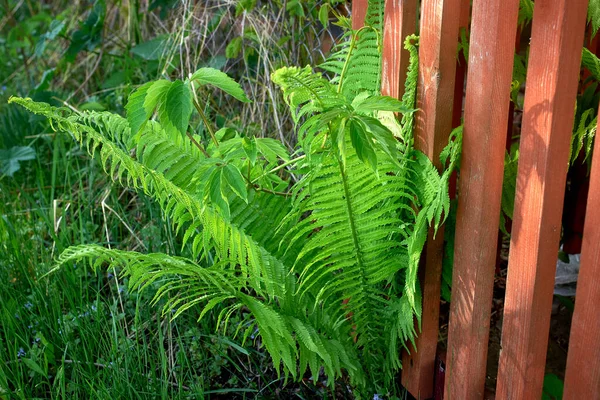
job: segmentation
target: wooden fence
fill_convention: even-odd
[[[518,26],[519,0],[387,0],[385,8],[384,49],[382,89],[385,94],[399,98],[402,94],[408,55],[402,48],[403,38],[418,30],[420,37],[420,62],[416,143],[423,152],[436,160],[452,128],[464,118],[463,154],[459,179],[454,264],[444,389],[444,399],[484,399],[489,332],[497,248],[506,137],[512,122],[510,95],[516,39],[521,35]],[[555,274],[575,103],[580,75],[580,62],[586,24],[587,0],[535,0],[521,134],[516,196],[511,238],[496,399],[540,399],[542,394]],[[600,310],[596,308],[600,301],[600,141],[596,140],[591,175],[576,305],[572,323],[565,381],[564,399],[600,399]],[[439,325],[439,307],[443,234],[438,234],[435,240],[430,239],[425,250],[422,269],[423,305],[422,330],[417,342],[417,350],[403,356],[402,383],[417,399],[440,398],[441,393],[433,393]],[[457,58],[460,28],[470,29],[469,64]],[[367,5],[367,0],[353,0],[352,16],[355,29],[362,25]]]

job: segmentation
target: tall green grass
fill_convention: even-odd
[[[93,271],[85,264],[71,265],[48,275],[56,256],[68,246],[81,243],[96,243],[122,249],[185,254],[168,220],[164,220],[159,208],[145,197],[112,184],[100,167],[65,135],[56,135],[37,118],[5,104],[9,94],[27,95],[60,105],[65,100],[75,108],[98,107],[121,111],[127,95],[138,83],[161,77],[181,77],[202,65],[216,66],[239,78],[255,101],[241,108],[207,92],[206,112],[220,126],[226,121],[260,136],[276,136],[293,145],[292,131],[287,108],[270,80],[270,72],[281,66],[318,62],[322,27],[317,22],[316,1],[305,2],[306,18],[300,18],[285,11],[285,2],[257,2],[258,6],[238,13],[232,1],[174,2],[169,0],[148,2],[106,0],[107,11],[102,44],[89,51],[81,51],[71,63],[63,59],[74,31],[86,20],[92,1],[74,2],[65,1],[43,2],[0,0],[0,75],[0,149],[29,145],[36,150],[36,160],[21,162],[21,169],[12,177],[0,176],[0,399],[67,398],[153,399],[158,398],[345,398],[351,394],[343,381],[333,393],[323,382],[308,380],[289,386],[274,370],[258,338],[251,337],[243,347],[233,331],[219,334],[208,318],[199,323],[194,308],[173,321],[161,312],[161,305],[152,303],[154,288],[142,293],[128,292],[128,282],[112,270]],[[45,51],[38,56],[35,51],[54,20],[64,22],[65,29],[54,39],[44,43]],[[163,50],[152,56],[143,53],[144,45],[157,38],[165,39]],[[239,54],[228,59],[225,55],[225,47],[236,39],[244,44]],[[42,81],[45,71],[51,71],[46,81]]]
[[[0,186],[0,397],[29,399],[36,398],[168,398],[188,397],[202,398],[206,388],[235,389],[240,369],[234,358],[248,355],[248,351],[227,339],[214,334],[215,327],[197,324],[192,313],[174,321],[160,314],[160,305],[151,306],[152,292],[130,293],[117,271],[92,271],[85,265],[73,265],[46,276],[53,264],[53,257],[70,244],[90,241],[121,248],[144,247],[151,251],[161,249],[177,254],[179,249],[168,221],[164,221],[155,206],[142,197],[109,184],[101,170],[65,137],[42,134],[30,140],[38,142],[38,159],[17,173],[14,178],[1,178]],[[215,384],[213,379],[228,376],[231,383]]]
[[[219,334],[209,318],[197,323],[198,310],[191,309],[173,321],[161,312],[161,304],[153,304],[154,287],[141,293],[128,291],[128,281],[112,270],[93,271],[85,264],[73,264],[51,273],[55,257],[68,246],[79,243],[97,243],[118,248],[185,254],[168,221],[164,219],[158,207],[143,196],[112,184],[100,167],[65,135],[55,135],[35,120],[30,120],[34,134],[21,139],[20,144],[34,146],[38,152],[36,160],[26,161],[13,177],[0,177],[0,399],[70,398],[131,399],[215,398],[219,399],[268,398],[344,398],[351,395],[342,381],[334,393],[322,383],[306,379],[302,384],[289,385],[274,370],[258,338],[251,337],[243,347],[233,330]]]

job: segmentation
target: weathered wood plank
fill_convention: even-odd
[[[500,210],[504,160],[504,146],[506,135],[514,53],[514,43],[517,27],[519,0],[473,0],[471,34],[465,108],[463,146],[459,186],[452,293],[447,356],[446,399],[482,399],[484,395],[488,340]]]
[[[365,19],[368,7],[368,0],[352,0],[352,12],[351,16],[352,20],[352,29],[357,30],[364,26]]]
[[[577,288],[575,309],[571,325],[564,394],[564,399],[600,399],[600,334],[600,314],[597,309],[600,302],[600,140],[595,140],[594,155],[590,180],[590,188],[584,230],[580,269]]]
[[[417,0],[387,0],[385,4],[383,42],[382,73],[382,85],[381,90],[383,95],[391,96],[395,98],[401,99],[404,93],[404,84],[406,80],[407,70],[409,62],[409,56],[408,51],[404,49],[404,41],[407,36],[415,33],[416,29],[417,15]]]
[[[419,63],[418,104],[419,110],[416,115],[416,129],[415,146],[429,157],[437,168],[441,168],[439,155],[446,144],[452,128],[453,103],[455,82],[456,57],[461,0],[423,0],[421,6]],[[433,394],[433,382],[439,325],[439,305],[443,251],[443,229],[439,229],[435,239],[430,231],[421,266],[423,304],[421,328],[416,344],[417,350],[413,349],[403,355],[402,383],[414,397],[422,399],[432,398]]]
[[[521,139],[517,187],[508,271],[497,393],[498,399],[540,399],[542,392],[556,263],[561,229],[561,218],[576,95],[580,69],[581,50],[583,42],[588,1],[548,0],[536,0],[532,32]]]

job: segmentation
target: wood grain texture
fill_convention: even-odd
[[[565,380],[564,399],[583,399],[596,400],[600,399],[600,314],[597,309],[600,302],[600,140],[595,140],[594,157],[591,171],[587,213],[585,222],[580,269],[577,287],[575,309],[571,325],[570,337]]]
[[[523,118],[513,226],[509,259],[502,339],[497,388],[497,399],[540,399],[542,393],[556,264],[561,230],[561,218],[572,129],[588,0],[575,1],[561,0],[536,0],[533,23]]]
[[[467,64],[463,51],[459,51],[457,57],[457,62],[455,82],[455,89],[453,109],[453,128],[460,126],[462,123],[465,84],[466,80]],[[467,33],[467,38],[469,29],[470,22],[471,0],[462,0],[459,24],[459,32],[464,29]],[[459,41],[460,39],[460,32],[459,34]]]
[[[507,128],[514,53],[514,43],[517,27],[519,0],[474,0],[472,8],[471,35],[466,93],[462,158],[459,182],[458,203],[455,239],[455,252],[447,355],[446,398],[454,400],[482,399],[484,395],[489,331],[501,198],[504,162],[504,146]]]
[[[404,41],[407,36],[415,33],[416,29],[417,9],[417,0],[387,0],[385,3],[382,64],[382,84],[381,88],[382,94],[396,98],[401,99],[404,93],[404,84],[406,80],[407,70],[409,62],[409,55],[408,51],[404,49]]]
[[[352,29],[357,30],[364,26],[365,18],[367,13],[368,5],[368,0],[352,0],[352,12],[351,16],[352,20]]]
[[[462,0],[422,0],[421,7],[419,62],[418,102],[419,110],[416,114],[416,130],[415,145],[431,159],[437,168],[441,169],[439,154],[447,143],[452,127],[452,121],[459,20]],[[403,354],[402,383],[414,397],[421,399],[433,397],[433,383],[439,326],[439,305],[443,251],[443,230],[439,229],[435,239],[430,231],[421,266],[423,304],[421,330],[416,342],[416,350],[412,348]]]

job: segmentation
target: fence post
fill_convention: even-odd
[[[600,140],[595,140],[594,155],[591,173],[587,212],[585,221],[580,269],[576,293],[577,297],[571,326],[565,383],[564,399],[600,399],[600,334],[600,314],[597,307],[600,302]]]
[[[535,399],[541,397],[543,383],[555,272],[561,229],[561,218],[573,122],[588,1],[550,0],[536,0],[534,13],[522,128],[514,216],[510,250],[497,393],[497,399]]]
[[[366,15],[368,8],[368,0],[352,0],[352,7],[351,11],[352,27],[353,30],[357,30],[363,27],[365,21]]]
[[[463,148],[459,182],[451,308],[450,312],[445,395],[447,399],[482,399],[484,395],[490,319],[496,256],[504,163],[504,154],[514,54],[514,43],[517,27],[519,0],[473,0],[471,32],[464,121]]]
[[[423,0],[421,4],[421,14],[419,58],[418,109],[416,116],[415,146],[428,156],[437,168],[441,168],[439,154],[447,143],[452,126],[453,102],[455,83],[456,57],[461,0]],[[439,328],[439,306],[443,249],[443,229],[440,228],[434,241],[431,230],[424,252],[421,269],[423,302],[421,328],[416,343],[416,350],[412,347],[409,353],[404,353],[403,358],[402,383],[415,398],[425,399],[433,397],[433,380]]]

